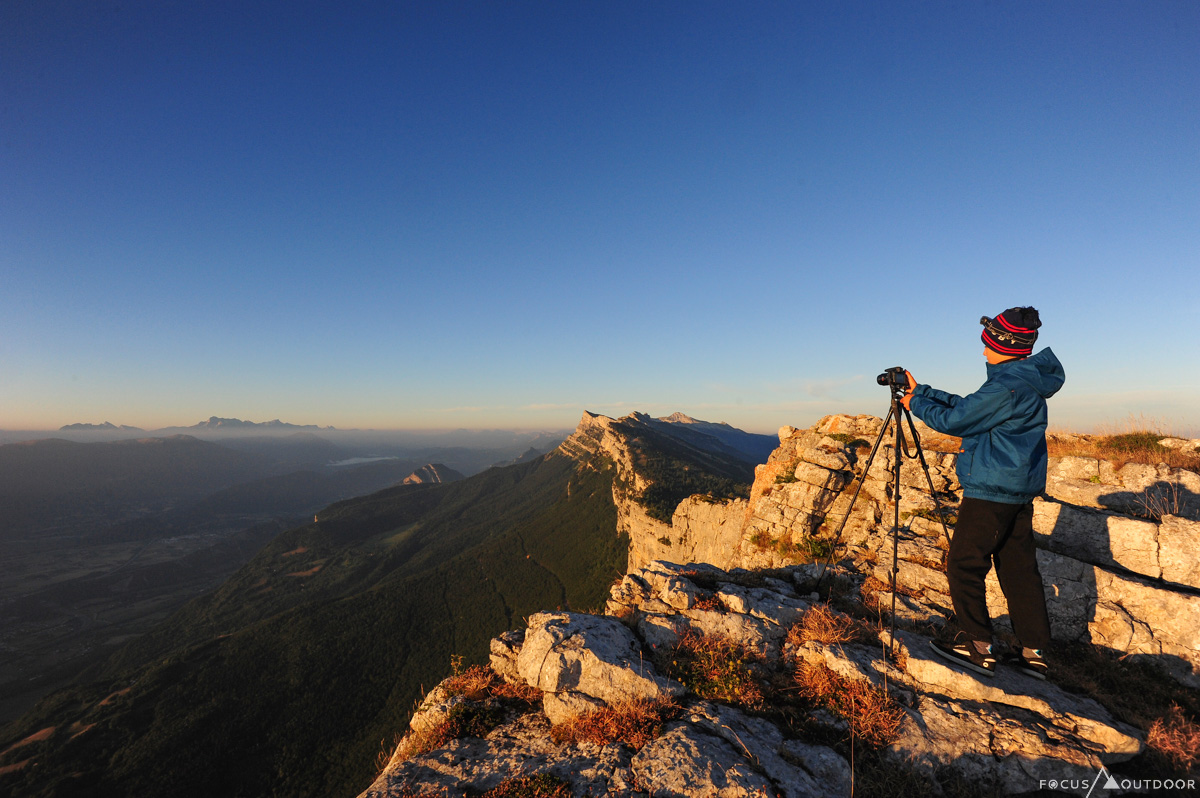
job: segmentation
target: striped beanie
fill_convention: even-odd
[[[1006,310],[994,318],[982,317],[980,322],[984,327],[981,337],[985,346],[1002,355],[1018,357],[1029,356],[1038,335],[1037,329],[1041,326],[1038,310],[1031,307],[1014,307]]]

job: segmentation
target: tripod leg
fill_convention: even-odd
[[[947,544],[950,542],[950,536],[946,526],[941,504],[934,487],[915,426],[911,413],[908,409],[901,406],[901,410],[909,425],[915,445],[916,452],[928,483],[931,495],[934,500],[937,513]]]
[[[901,414],[905,409],[894,391],[891,411],[895,414],[896,422],[893,474],[894,525],[892,530],[893,542],[893,560],[890,583],[891,595],[891,611],[889,641],[885,654],[890,662],[895,660],[895,627],[898,573],[898,541],[900,524],[901,474],[903,454],[905,450]]]
[[[899,418],[895,413],[895,403],[890,407],[864,468],[850,503],[835,536],[829,557],[826,561],[822,563],[816,586],[818,592],[827,569],[836,553],[837,546],[840,541],[845,526],[852,512],[855,503],[866,479],[867,475],[890,423],[895,416],[899,428]]]

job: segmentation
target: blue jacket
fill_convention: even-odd
[[[937,390],[923,383],[914,389],[910,407],[913,414],[937,431],[962,438],[962,450],[957,459],[956,474],[963,487],[963,496],[1010,504],[1025,504],[1045,490],[1047,459],[1045,432],[1047,421],[1046,399],[1058,391],[1066,380],[1062,364],[1048,347],[1027,359],[987,365],[987,380],[975,393],[962,397]]]

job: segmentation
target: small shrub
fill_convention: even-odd
[[[694,605],[694,609],[709,611],[724,612],[725,607],[717,596],[711,593],[703,593],[697,599]]]
[[[450,696],[460,695],[471,701],[480,701],[490,697],[505,700],[517,701],[531,704],[541,701],[542,691],[526,684],[514,685],[505,681],[488,666],[476,665],[463,669],[461,656],[457,655],[451,658],[452,668],[452,675],[443,682],[443,686]]]
[[[679,707],[670,696],[652,700],[648,699],[633,700],[584,714],[574,719],[558,725],[551,730],[551,736],[557,743],[574,745],[580,742],[588,742],[603,746],[616,742],[624,742],[638,750],[660,735],[665,722],[679,716]]]
[[[664,535],[658,538],[658,541],[661,545],[669,547],[673,545],[672,541],[669,537]]]
[[[774,542],[767,531],[761,529],[754,532],[748,540],[753,545],[759,549],[764,550],[772,547]]]
[[[871,642],[875,637],[871,630],[852,617],[834,611],[825,604],[817,604],[807,611],[802,620],[789,630],[787,641],[794,645],[811,641],[832,645],[853,642]]]
[[[909,517],[917,517],[939,523],[943,522],[948,526],[953,527],[957,522],[957,515],[951,508],[942,506],[940,517],[937,509],[920,508],[909,514]]]
[[[536,774],[536,775],[506,780],[492,789],[483,794],[482,798],[569,798],[572,794],[569,783],[547,773]]]
[[[1129,454],[1152,453],[1159,455],[1167,453],[1171,450],[1161,445],[1159,441],[1163,436],[1158,433],[1145,430],[1107,436],[1098,441],[1099,446],[1104,449]]]
[[[1178,704],[1172,704],[1166,715],[1154,721],[1149,728],[1147,736],[1147,745],[1168,760],[1172,766],[1181,771],[1190,771],[1200,763],[1200,725],[1195,720],[1185,717]]]
[[[468,703],[459,703],[451,709],[446,720],[423,734],[410,737],[403,758],[407,759],[424,754],[444,746],[451,740],[463,737],[484,737],[503,721],[505,712],[498,706],[484,706]]]
[[[683,634],[677,644],[656,652],[656,664],[661,672],[685,685],[691,692],[703,698],[722,701],[753,709],[761,708],[764,698],[763,691],[749,667],[750,663],[761,659],[760,655],[742,644],[725,637],[701,635],[689,630]]]
[[[773,550],[783,559],[795,563],[807,563],[818,562],[830,559],[837,548],[833,540],[805,535],[798,544],[789,533],[773,539],[766,530],[757,530],[747,541],[762,551]]]
[[[904,711],[891,697],[864,680],[851,679],[838,675],[822,663],[802,662],[797,669],[795,678],[802,695],[845,719],[849,725],[852,736],[876,748],[881,748],[894,740],[905,717]]]
[[[1135,513],[1160,523],[1164,515],[1178,515],[1184,510],[1182,498],[1177,483],[1158,483],[1135,495],[1134,500],[1138,507]]]

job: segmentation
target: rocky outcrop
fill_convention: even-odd
[[[891,647],[888,633],[867,632],[858,641],[831,643],[799,633],[811,612],[831,612],[806,591],[813,583],[813,568],[798,565],[767,574],[658,562],[628,575],[613,588],[608,610],[624,620],[571,613],[542,613],[493,642],[491,669],[509,684],[543,690],[543,701],[520,711],[498,712],[493,698],[455,693],[453,678],[434,689],[418,709],[392,761],[363,797],[390,798],[419,794],[461,796],[534,774],[546,774],[566,784],[575,796],[849,796],[853,775],[848,758],[847,721],[825,711],[812,713],[818,725],[798,726],[777,708],[796,693],[770,693],[805,666],[818,666],[889,698],[898,713],[898,725],[877,754],[890,768],[924,780],[932,792],[947,774],[1014,794],[1035,790],[1043,778],[1090,778],[1103,766],[1114,772],[1142,749],[1142,733],[1116,720],[1097,702],[1005,669],[984,683],[936,659],[924,634],[902,629]],[[770,699],[758,710],[697,694],[702,686],[664,678],[651,662],[671,662],[681,635],[731,642],[753,662],[743,663]],[[675,707],[646,739],[635,745],[619,737],[579,741],[555,731],[645,699],[670,699]],[[492,711],[493,727],[420,749],[410,743],[459,713]],[[853,592],[861,588],[862,578],[841,570],[832,577]]]
[[[1194,499],[1200,496],[1200,475],[1184,469],[1130,463],[1118,468],[1108,461],[1075,456],[1050,458],[1047,497],[1036,499],[1034,525],[1055,639],[1087,641],[1154,662],[1185,684],[1200,686],[1200,520]],[[710,507],[692,499],[680,505],[671,525],[632,524],[632,567],[658,558],[681,562],[706,562],[724,568],[771,569],[826,555],[834,537],[842,544],[841,559],[890,584],[895,506],[889,493],[896,452],[890,433],[879,446],[868,473],[862,473],[883,421],[869,416],[828,416],[808,430],[780,429],[780,445],[758,469],[749,501]],[[898,584],[920,596],[898,599],[898,612],[938,626],[944,623],[951,608],[943,563],[961,491],[954,473],[957,454],[932,449],[942,437],[918,423],[929,475],[913,457],[901,457]],[[993,572],[989,582],[989,601],[999,629],[1008,630],[1007,610]]]
[[[746,502],[738,499],[713,499],[707,496],[694,496],[684,500],[675,509],[670,524],[652,517],[639,500],[654,483],[635,466],[637,456],[630,444],[628,428],[651,425],[655,420],[637,413],[618,419],[585,412],[576,430],[560,447],[560,451],[585,463],[598,456],[614,465],[613,499],[618,515],[617,529],[630,537],[628,569],[633,570],[659,559],[680,562],[708,562],[724,567],[735,567],[739,563],[737,550],[742,531]],[[681,425],[687,430],[694,426],[719,427],[676,414],[658,422]]]
[[[641,656],[641,644],[631,631],[615,619],[574,613],[540,613],[530,617],[516,661],[516,673],[523,682],[543,692],[545,712],[553,723],[591,709],[608,706],[629,700],[651,699],[682,694],[683,686],[659,676],[652,665]]]
[[[403,484],[436,484],[457,481],[464,478],[462,474],[442,464],[429,463],[416,470],[403,480]]]

